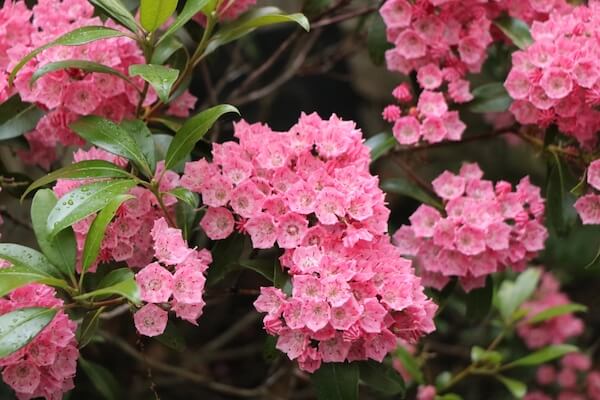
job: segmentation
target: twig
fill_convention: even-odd
[[[371,13],[377,10],[379,8],[376,6],[371,6],[363,8],[354,10],[347,13],[327,18],[324,18],[310,24],[312,29],[318,28],[334,24],[350,19],[356,18],[356,17]]]
[[[1,216],[12,222],[13,224],[21,227],[31,231],[33,230],[33,228],[30,223],[21,220],[13,216],[4,208],[0,208],[0,216]]]
[[[130,308],[129,304],[123,304],[110,311],[101,314],[100,317],[101,319],[108,320],[116,317],[128,312]]]
[[[435,198],[439,197],[438,196],[428,182],[427,182],[413,171],[411,167],[399,156],[391,159],[408,175],[408,177],[426,192]]]
[[[261,315],[255,312],[251,312],[238,321],[234,324],[227,330],[209,342],[203,347],[202,352],[212,352],[220,348],[226,344],[240,333],[249,326],[253,324],[260,319]]]

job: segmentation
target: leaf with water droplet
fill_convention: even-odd
[[[14,266],[23,267],[49,277],[59,278],[59,280],[62,276],[59,270],[42,254],[37,251],[22,245],[5,243],[0,243],[0,259],[3,259],[9,262]]]
[[[0,358],[3,358],[15,352],[29,343],[50,323],[56,314],[57,310],[53,309],[35,307],[33,308],[27,308],[16,310],[0,316]]]
[[[160,65],[150,64],[137,64],[129,66],[129,74],[132,76],[139,76],[150,84],[156,91],[160,99],[163,103],[167,103],[170,95],[172,86],[176,81],[179,75],[179,71],[175,69]]]

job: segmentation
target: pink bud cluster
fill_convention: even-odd
[[[409,261],[401,259],[386,234],[389,211],[385,206],[383,193],[378,187],[378,179],[369,173],[369,150],[362,142],[362,135],[353,122],[343,121],[333,115],[328,121],[312,114],[302,115],[298,123],[287,132],[275,132],[263,125],[240,122],[235,125],[235,135],[240,141],[214,145],[212,163],[203,160],[187,163],[181,182],[183,186],[202,194],[202,201],[209,207],[200,224],[210,239],[218,240],[228,237],[236,227],[249,234],[255,248],[264,249],[277,245],[286,251],[280,261],[291,275],[292,291],[287,294],[276,288],[263,288],[255,304],[259,311],[268,313],[263,322],[268,333],[279,336],[277,347],[298,361],[302,369],[312,372],[322,363],[371,358],[381,361],[385,355],[396,347],[398,337],[413,340],[434,330],[433,317],[436,306],[424,296],[420,280],[414,274]]]
[[[381,8],[380,13],[386,26],[387,40],[395,46],[386,52],[387,69],[407,75],[414,70],[419,85],[424,91],[419,97],[418,116],[412,109],[403,116],[399,108],[393,104],[384,110],[384,119],[394,123],[394,134],[400,143],[410,145],[417,143],[421,140],[432,143],[444,140],[459,140],[465,128],[456,111],[448,112],[447,100],[457,103],[464,103],[473,99],[466,73],[478,73],[487,56],[488,46],[493,42],[492,29],[492,20],[504,12],[530,21],[539,18],[544,19],[551,10],[569,8],[564,0],[552,1],[430,0],[387,0]],[[432,102],[436,106],[430,109],[424,107]],[[423,113],[426,108],[432,111]]]
[[[145,63],[143,53],[133,40],[123,37],[100,40],[81,46],[63,46],[53,47],[40,53],[19,72],[14,83],[14,90],[9,91],[6,76],[22,58],[33,50],[72,30],[87,26],[105,26],[117,29],[124,29],[109,20],[106,24],[98,17],[94,17],[94,7],[87,0],[39,0],[32,10],[27,9],[23,1],[6,2],[0,14],[0,79],[0,102],[16,92],[23,101],[33,103],[48,112],[37,124],[36,128],[25,135],[30,149],[18,151],[19,156],[26,162],[49,168],[51,162],[56,159],[56,147],[60,144],[64,146],[82,146],[85,142],[71,131],[68,125],[82,115],[99,115],[117,122],[134,115],[144,81],[140,77],[131,78],[131,84],[116,76],[104,73],[89,73],[77,68],[64,69],[44,75],[32,85],[30,81],[35,71],[48,63],[72,59],[96,62],[112,68],[127,75],[129,65]],[[176,115],[187,116],[196,99],[187,92],[184,97],[176,100],[169,110]],[[146,105],[153,103],[158,97],[151,89],[145,101]]]
[[[181,230],[169,227],[165,218],[156,220],[151,231],[155,261],[147,265],[136,274],[135,278],[140,290],[140,297],[146,304],[134,314],[134,322],[139,333],[146,336],[156,336],[162,334],[166,327],[168,319],[168,313],[165,308],[169,307],[180,318],[194,324],[201,315],[205,304],[203,298],[205,279],[204,274],[212,260],[210,253],[206,250],[199,251],[189,248],[182,236]]]
[[[505,87],[514,101],[510,109],[520,123],[546,126],[556,123],[560,131],[573,136],[583,145],[592,146],[598,142],[596,134],[600,128],[600,112],[596,109],[600,102],[600,69],[596,62],[600,54],[600,47],[597,38],[600,33],[600,3],[591,0],[588,6],[580,6],[572,9],[570,13],[553,12],[546,22],[534,22],[531,28],[534,43],[525,50],[513,53],[513,67],[506,80]]]
[[[570,353],[561,359],[560,366],[557,367],[550,364],[543,365],[538,368],[536,376],[537,383],[540,389],[532,391],[525,396],[523,400],[600,400],[600,371],[591,371],[591,360],[587,355],[580,353]],[[554,396],[550,393],[555,393],[558,388],[558,395]]]
[[[528,323],[528,319],[543,311],[553,307],[569,304],[571,303],[567,295],[560,291],[560,285],[556,278],[549,273],[544,273],[539,286],[534,295],[533,299],[523,304],[522,308],[528,311],[527,317],[517,328],[517,332],[529,348],[535,349],[554,344],[561,344],[565,342],[569,339],[580,335],[583,331],[584,327],[583,322],[572,314],[566,314],[555,317],[541,323],[535,324]]]
[[[587,170],[587,182],[592,190],[587,194],[579,198],[574,205],[584,225],[585,224],[600,224],[600,159],[591,162]]]
[[[543,249],[547,231],[542,223],[544,212],[544,201],[541,197],[539,188],[530,183],[528,177],[522,179],[513,192],[511,183],[503,181],[495,183],[482,179],[483,174],[478,165],[464,163],[458,175],[445,171],[433,181],[433,189],[444,202],[442,211],[428,205],[421,205],[410,218],[410,225],[404,225],[394,235],[395,242],[403,255],[415,257],[417,267],[425,285],[440,289],[445,286],[451,277],[458,277],[465,291],[484,285],[486,276],[510,266],[516,270],[522,270],[527,262]]]
[[[5,358],[0,358],[0,369],[2,369],[2,380],[15,391],[19,399],[25,400],[42,397],[49,399],[57,399],[74,387],[73,382],[79,353],[75,337],[76,324],[68,318],[63,311],[59,310],[54,318],[46,328],[28,344]],[[0,298],[0,316],[19,309],[31,307],[62,308],[64,302],[56,296],[55,290],[47,286],[38,284],[31,284],[14,290],[7,298]]]
[[[148,264],[152,259],[152,239],[149,233],[154,225],[154,221],[164,216],[156,198],[148,189],[141,187],[135,187],[128,192],[135,197],[123,203],[119,209],[114,219],[109,225],[102,243],[98,263],[114,261],[125,262],[131,267],[136,267],[140,268]],[[127,164],[126,160],[99,149],[92,147],[89,151],[79,150],[74,153],[74,162],[89,160],[105,160],[124,168]],[[81,255],[89,229],[96,215],[94,214],[72,225],[76,236],[79,255]],[[80,180],[69,180],[59,179],[53,189],[58,198],[90,181]],[[165,193],[179,185],[179,176],[171,171],[166,171],[160,183],[160,190]],[[174,196],[167,195],[162,198],[169,212],[173,212],[173,207],[177,201]],[[159,163],[156,173],[157,179],[161,174],[163,169]],[[92,266],[91,271],[95,270],[96,266]]]

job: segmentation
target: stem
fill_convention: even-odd
[[[150,189],[157,199],[159,206],[163,212],[168,222],[171,227],[177,227],[177,225],[173,220],[166,207],[162,198],[162,194],[159,189],[158,187],[158,183],[155,183]],[[164,175],[164,170],[163,173]]]

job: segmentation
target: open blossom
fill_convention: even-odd
[[[428,205],[421,205],[410,218],[410,225],[402,226],[394,235],[395,242],[403,255],[415,257],[416,265],[425,285],[441,289],[451,277],[457,276],[466,290],[483,286],[486,276],[508,267],[519,270],[541,250],[547,237],[547,231],[543,224],[544,204],[539,188],[532,185],[527,178],[522,179],[514,191],[509,183],[501,181],[495,184],[482,178],[483,173],[476,164],[463,164],[459,174],[445,171],[433,181],[433,187],[437,195],[444,200],[443,211]]]
[[[568,10],[554,10],[546,21],[537,21],[532,24],[531,31],[534,42],[526,49],[513,53],[513,66],[505,82],[505,86],[510,96],[515,100],[510,107],[518,122],[525,124],[538,124],[544,126],[555,123],[561,132],[574,136],[583,146],[594,146],[597,142],[597,132],[600,127],[600,112],[596,109],[600,102],[597,94],[600,87],[600,70],[597,64],[600,47],[596,38],[599,33],[599,17],[600,5],[596,1]]]
[[[211,199],[215,198],[212,182],[217,181],[228,190],[216,207],[209,207],[200,224],[209,239],[218,240],[229,235],[235,226],[250,236],[254,248],[263,249],[277,246],[285,250],[279,261],[291,277],[292,293],[288,295],[276,288],[263,288],[254,306],[261,312],[265,312],[264,327],[269,334],[278,336],[277,347],[292,359],[297,359],[300,367],[311,373],[323,363],[370,359],[380,361],[396,347],[398,338],[413,341],[434,330],[433,317],[437,306],[424,296],[419,277],[415,276],[410,261],[401,258],[386,234],[389,211],[385,206],[383,194],[376,178],[369,173],[370,155],[355,124],[333,116],[326,121],[313,114],[301,116],[299,122],[287,132],[274,132],[265,125],[240,122],[235,125],[235,135],[240,141],[213,145],[213,162],[202,160],[188,163],[181,181],[183,186]]]
[[[587,171],[587,181],[590,187],[590,193],[587,194],[581,197],[575,202],[574,206],[578,213],[581,219],[583,224],[593,224],[595,225],[600,224],[600,160],[596,160],[589,164]]]
[[[524,340],[528,347],[535,349],[554,344],[561,344],[566,342],[570,338],[580,335],[583,331],[583,322],[572,314],[565,314],[547,320],[538,324],[532,324],[528,323],[527,318],[532,317],[541,312],[550,308],[571,303],[568,297],[560,291],[560,287],[558,282],[550,273],[546,272],[543,275],[539,286],[533,297],[533,299],[523,304],[522,308],[528,311],[527,316],[522,323],[518,324],[517,331],[520,337]],[[573,360],[574,365],[580,360]]]
[[[75,337],[76,325],[63,311],[59,310],[52,321],[29,344],[4,358],[0,358],[0,368],[2,372],[2,380],[16,392],[19,399],[30,399],[42,397],[49,399],[60,398],[74,387],[73,383],[79,354]],[[36,307],[62,308],[64,302],[57,297],[55,290],[47,286],[39,284],[29,284],[13,291],[5,298],[0,298],[0,316],[21,308]]]
[[[160,218],[155,221],[152,231],[148,233],[151,237],[154,258],[158,260],[149,264],[136,273],[135,279],[140,291],[140,299],[147,303],[134,314],[134,322],[139,333],[146,336],[156,336],[162,334],[167,326],[168,312],[161,307],[168,304],[176,316],[193,324],[201,316],[204,305],[203,295],[206,279],[204,274],[212,260],[210,253],[206,250],[199,251],[189,248],[183,239],[181,230],[169,227],[164,218]]]

